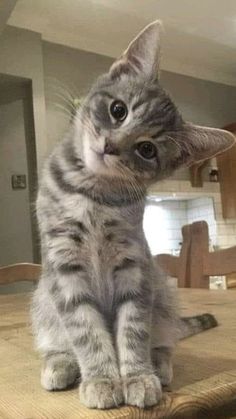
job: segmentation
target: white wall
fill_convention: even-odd
[[[179,251],[181,247],[182,237],[181,228],[188,223],[187,210],[187,201],[172,200],[172,201],[166,200],[168,201],[154,202],[148,202],[145,208],[143,225],[145,234],[152,254],[166,253],[175,254]]]
[[[18,0],[1,0],[0,9],[0,33],[2,32],[6,25],[6,23],[8,20],[14,8],[17,1]]]
[[[113,60],[107,57],[46,42],[43,42],[44,83],[45,85],[47,132],[49,147],[50,148],[62,137],[68,126],[69,121],[68,106],[68,102],[70,94],[74,97],[80,97],[86,94],[88,90],[97,77],[106,71]]]
[[[36,146],[38,167],[40,168],[43,159],[47,152],[47,144],[45,118],[45,108],[44,85],[43,67],[41,38],[40,34],[30,31],[7,26],[1,34],[0,37],[0,73],[26,78],[32,80],[33,98],[34,123],[35,127]]]
[[[20,190],[13,190],[11,184],[11,176],[14,174],[23,174],[27,175],[27,163],[24,126],[23,103],[22,99],[17,101],[0,106],[0,165],[1,169],[0,184],[0,265],[5,265],[18,262],[33,262],[31,227],[29,207],[29,199],[28,188]]]
[[[227,86],[225,85],[178,74],[163,71],[161,78],[161,83],[171,95],[181,111],[185,119],[197,124],[215,127],[222,127],[235,121],[236,93],[236,87]]]

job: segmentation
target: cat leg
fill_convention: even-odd
[[[143,304],[143,292],[142,295],[142,302],[135,300],[135,294],[132,295],[132,299],[124,302],[120,305],[117,315],[117,333],[116,337],[120,366],[120,370],[123,381],[123,387],[125,400],[126,404],[136,406],[143,408],[157,404],[161,398],[162,394],[160,380],[155,374],[151,359],[150,337],[151,321],[151,315],[150,300]]]
[[[79,390],[80,398],[81,402],[91,408],[98,408],[102,409],[109,408],[120,405],[123,401],[123,393],[119,373],[115,351],[113,345],[112,338],[106,327],[102,314],[92,305],[81,301],[79,305],[72,307],[73,316],[65,311],[61,312],[62,318],[74,348],[80,366],[82,379]]]
[[[155,371],[156,374],[160,380],[161,384],[164,386],[168,386],[172,382],[173,376],[173,372],[172,359],[173,349],[168,347],[160,347],[156,348],[152,348],[152,361]]]
[[[152,338],[151,342],[152,352],[152,360],[155,371],[160,380],[162,385],[166,386],[170,384],[173,378],[173,372],[172,357],[176,344],[178,340],[178,330],[176,326],[176,322],[175,318],[164,318],[159,314],[155,313],[153,320],[151,336]]]
[[[81,381],[79,389],[80,399],[82,403],[91,408],[101,408],[99,409],[111,408],[120,405],[123,401],[123,394],[116,355],[111,335],[106,326],[106,323],[95,302],[92,296],[84,295],[81,289],[77,288],[77,295],[74,287],[72,294],[66,293],[59,290],[55,299],[55,304],[62,324],[77,360],[80,367],[81,377]],[[72,273],[68,271],[68,276],[72,277]],[[80,281],[77,274],[76,283]],[[73,278],[67,278],[68,282]]]
[[[43,365],[41,371],[41,383],[42,387],[49,391],[56,390],[62,390],[73,384],[78,378],[80,374],[79,367],[71,346],[64,332],[63,327],[60,323],[58,315],[47,293],[39,288],[35,293],[33,301],[32,312],[32,320],[36,343],[38,349],[41,354],[43,361]]]

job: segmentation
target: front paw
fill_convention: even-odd
[[[139,376],[127,377],[123,379],[123,387],[125,400],[125,404],[136,406],[141,408],[148,407],[152,406],[156,404],[160,401],[162,394],[161,386],[159,378],[153,374],[144,374]]]
[[[92,379],[84,381],[80,384],[79,393],[81,402],[85,405],[90,408],[106,409],[116,407],[124,402],[123,394],[122,385],[120,381],[107,378],[101,378],[97,377]]]

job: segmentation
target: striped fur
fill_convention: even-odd
[[[208,313],[203,314],[190,317],[183,317],[181,320],[181,338],[185,338],[202,332],[203,331],[213,328],[219,325],[216,319],[212,314]]]
[[[180,321],[164,277],[154,265],[143,231],[142,224],[146,191],[149,184],[167,176],[180,166],[228,146],[232,142],[230,135],[217,131],[218,145],[211,144],[215,131],[194,127],[185,123],[172,101],[160,86],[157,78],[159,57],[159,23],[154,23],[146,28],[131,44],[121,58],[117,60],[106,75],[102,76],[92,88],[73,121],[68,135],[57,146],[45,164],[41,179],[37,202],[37,214],[41,238],[42,254],[42,276],[33,300],[32,311],[33,325],[37,346],[44,360],[41,378],[42,386],[49,390],[64,389],[81,375],[80,398],[88,407],[109,408],[124,403],[143,407],[155,404],[161,399],[161,384],[168,384],[172,377],[171,355],[176,342],[181,336],[183,325]],[[110,106],[115,99],[123,102],[128,110],[124,121],[117,121],[111,113]],[[156,150],[152,158],[145,158],[140,153],[140,145],[143,141]],[[204,316],[204,328],[210,326],[209,319]],[[190,320],[195,330],[199,331],[199,324]],[[185,326],[185,334],[190,330]]]

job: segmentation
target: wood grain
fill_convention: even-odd
[[[0,296],[0,419],[7,419],[104,419],[183,419],[226,418],[236,416],[236,295],[231,291],[187,290],[180,291],[180,303],[184,316],[207,311],[216,314],[221,326],[217,328],[185,340],[180,343],[174,359],[175,369],[175,376],[172,387],[172,391],[166,392],[160,405],[148,410],[144,410],[130,407],[124,407],[107,411],[90,410],[81,405],[79,401],[77,387],[68,391],[48,393],[41,388],[39,383],[40,359],[34,350],[29,317],[30,295],[7,295]]]

